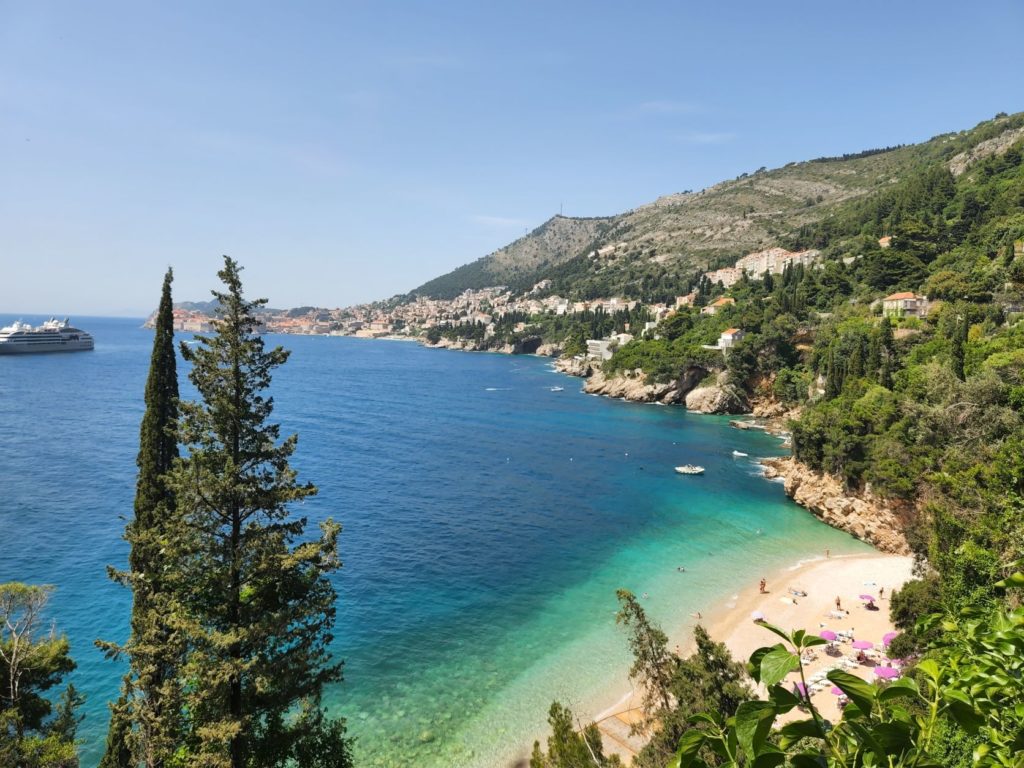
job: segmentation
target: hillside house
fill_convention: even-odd
[[[687,306],[692,306],[696,298],[696,292],[692,292],[686,295],[676,297],[675,307],[678,309]]]
[[[735,304],[735,299],[728,297],[721,297],[701,309],[701,314],[706,315],[715,315],[720,310]]]
[[[928,305],[926,297],[917,295],[912,292],[898,292],[883,298],[883,314],[888,317],[922,317],[927,313]]]
[[[726,350],[731,348],[745,336],[745,332],[737,328],[731,328],[722,332],[719,338],[718,345],[718,349]]]
[[[738,282],[743,277],[744,269],[733,266],[734,267],[726,267],[706,273],[706,276],[713,284],[720,283],[727,288]]]

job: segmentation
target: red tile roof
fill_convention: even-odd
[[[914,299],[918,297],[912,292],[899,292],[886,297],[883,301],[897,301],[899,300]]]

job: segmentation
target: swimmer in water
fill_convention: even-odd
[[[686,568],[683,566],[678,566],[677,569],[678,572],[686,572]]]

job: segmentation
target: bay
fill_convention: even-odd
[[[753,459],[783,452],[773,436],[729,429],[726,418],[691,415],[681,409],[626,403],[584,395],[579,381],[556,374],[546,359],[432,350],[401,342],[270,335],[294,354],[274,379],[275,418],[301,438],[293,464],[321,493],[295,509],[312,525],[331,515],[343,524],[337,631],[333,648],[345,661],[345,682],[329,691],[328,704],[348,718],[360,766],[493,766],[508,764],[545,733],[546,709],[555,697],[589,716],[616,690],[628,688],[626,636],[614,624],[616,588],[648,595],[643,605],[668,628],[681,626],[693,610],[709,611],[772,570],[824,552],[867,552],[866,546],[818,522],[786,499],[780,486],[760,478]],[[69,637],[78,668],[71,678],[87,697],[83,727],[83,766],[97,765],[105,738],[106,703],[116,697],[122,667],[104,659],[92,641],[125,639],[130,596],[106,578],[105,567],[125,563],[124,517],[131,514],[139,418],[152,336],[137,319],[75,318],[97,338],[94,353],[0,357],[0,579],[54,584],[50,616]],[[671,467],[695,462],[708,468],[702,477],[679,477]]]

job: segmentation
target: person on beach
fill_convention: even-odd
[[[830,549],[826,549],[825,551],[825,555],[826,559],[829,559],[830,557]]]
[[[759,591],[761,594],[765,594],[767,590],[766,589],[766,580],[767,579],[763,578],[760,580],[759,587]]]
[[[884,587],[880,587],[879,590],[879,600],[884,599]]]
[[[699,611],[692,614],[690,615],[699,620],[702,619],[702,615]]]

